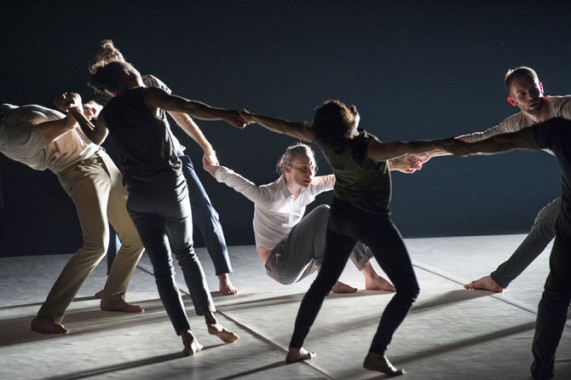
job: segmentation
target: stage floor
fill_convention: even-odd
[[[306,362],[286,365],[284,359],[299,304],[313,277],[291,286],[281,286],[265,275],[253,246],[232,246],[230,250],[234,271],[231,278],[240,291],[238,296],[220,296],[211,261],[203,248],[197,248],[218,309],[219,320],[242,337],[235,344],[225,345],[207,333],[202,317],[195,314],[180,272],[177,277],[194,331],[205,350],[192,357],[183,357],[181,340],[176,336],[160,302],[148,258],[144,256],[132,280],[127,301],[139,303],[147,312],[135,315],[100,311],[93,294],[102,288],[105,278],[105,261],[100,264],[86,282],[68,311],[64,323],[71,333],[64,336],[48,336],[31,331],[29,325],[69,255],[0,258],[0,379],[255,379],[379,379],[385,376],[363,369],[362,364],[382,311],[391,298],[390,293],[359,290],[356,294],[344,295],[333,294],[328,296],[304,347],[317,352],[317,358]],[[488,274],[510,255],[525,235],[488,236],[414,239],[406,239],[421,287],[420,297],[395,335],[387,353],[393,363],[407,370],[406,379],[503,379],[530,379],[529,367],[532,361],[531,348],[537,306],[548,270],[548,250],[542,255],[502,294],[465,290],[461,284]],[[557,353],[556,379],[571,379],[571,326],[568,322]],[[340,280],[359,288],[363,287],[363,277],[349,264]]]

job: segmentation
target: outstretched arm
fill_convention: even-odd
[[[284,119],[260,115],[258,114],[253,114],[246,110],[241,110],[240,113],[241,117],[249,123],[256,123],[269,130],[276,133],[283,134],[309,142],[315,142],[315,137],[313,132],[310,128],[307,123],[299,122],[292,122]]]
[[[243,128],[245,124],[244,120],[240,116],[237,111],[233,111],[225,109],[212,107],[199,101],[189,100],[179,96],[169,94],[165,91],[161,89],[153,87],[148,87],[145,96],[145,102],[148,107],[153,108],[160,108],[170,112],[172,111],[185,113],[194,118],[213,121],[218,120],[222,120],[235,127],[239,128]]]
[[[440,147],[456,156],[466,156],[478,154],[490,155],[517,149],[540,149],[533,137],[531,128],[526,128],[517,132],[498,135],[482,141],[473,143],[467,143],[459,139],[443,140],[437,143]]]
[[[380,161],[390,160],[398,158],[406,154],[411,154],[422,153],[434,150],[438,148],[434,141],[403,142],[381,142],[375,139],[370,142],[368,149],[368,157],[373,160]]]

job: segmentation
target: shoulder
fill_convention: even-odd
[[[158,78],[152,75],[144,75],[142,78],[146,86],[159,88],[169,93],[171,93],[172,92],[168,86],[162,81]]]
[[[527,127],[529,127],[534,124],[521,112],[516,113],[506,118],[498,124],[498,128],[502,129],[504,133],[507,132],[515,132]]]

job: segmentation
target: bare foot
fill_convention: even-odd
[[[209,334],[214,335],[218,337],[223,341],[226,343],[232,343],[238,340],[239,336],[233,332],[226,329],[220,324],[218,323],[214,323],[216,324],[207,324]]]
[[[113,311],[131,313],[143,313],[144,309],[139,306],[134,304],[130,304],[123,300],[121,300],[116,302],[111,305],[107,305],[102,301],[100,305],[101,310],[106,311]]]
[[[184,344],[183,353],[186,356],[191,356],[202,350],[203,346],[199,343],[193,333],[189,330],[181,332],[181,336]]]
[[[335,293],[353,293],[357,292],[357,288],[352,287],[342,282],[338,281],[334,287],[332,288],[332,292]]]
[[[55,321],[49,319],[45,317],[36,316],[31,323],[31,330],[46,334],[67,334],[68,330],[61,324]]]
[[[224,295],[237,295],[239,291],[235,288],[230,280],[228,273],[218,276],[219,280],[219,289],[221,294]]]
[[[403,368],[398,369],[392,365],[386,356],[371,352],[369,352],[364,361],[363,366],[365,369],[373,371],[381,372],[385,374],[389,377],[399,376],[407,373]]]
[[[499,285],[489,276],[485,276],[468,284],[463,285],[466,289],[477,290],[485,290],[497,293],[501,293],[505,290]]]
[[[103,289],[101,290],[96,293],[95,292],[94,298],[97,299],[102,299],[103,297]]]
[[[380,276],[377,275],[373,277],[365,277],[365,290],[376,290],[393,292],[397,291],[395,287],[392,283]]]
[[[290,347],[288,352],[286,356],[286,363],[292,363],[304,360],[311,359],[315,358],[317,353],[308,351],[302,347],[303,348],[292,348]]]

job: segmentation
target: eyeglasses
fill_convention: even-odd
[[[318,170],[318,166],[316,165],[301,165],[299,166],[290,166],[291,168],[301,172],[304,173],[306,173],[310,171],[315,174]]]

